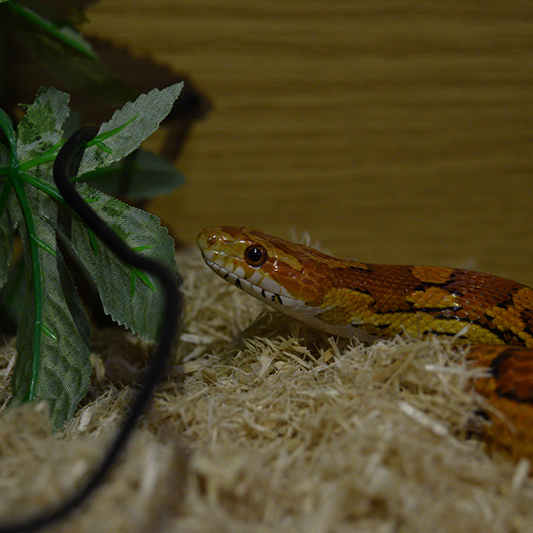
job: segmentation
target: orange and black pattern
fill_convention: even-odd
[[[499,414],[487,413],[492,421],[486,432],[488,440],[507,450],[513,457],[526,456],[533,458],[533,289],[497,276],[461,269],[438,267],[379,265],[338,259],[301,245],[246,228],[223,227],[205,230],[199,236],[199,246],[224,251],[226,269],[242,270],[244,278],[252,278],[258,269],[314,314],[315,325],[345,325],[348,336],[364,330],[369,336],[387,337],[399,334],[415,336],[437,335],[452,338],[455,342],[472,344],[468,357],[476,365],[487,369],[487,377],[475,380],[475,389],[489,400]],[[260,267],[247,262],[247,252],[252,249]]]

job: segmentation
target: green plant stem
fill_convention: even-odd
[[[65,205],[67,205],[60,194],[58,190],[45,182],[29,174],[25,173],[20,173],[20,177],[27,183],[33,186],[46,194],[55,200]],[[1,196],[0,201],[1,203]]]
[[[15,166],[13,170],[13,183],[25,220],[31,259],[32,276],[35,296],[34,342],[32,352],[32,365],[31,378],[29,390],[24,399],[26,401],[33,401],[36,397],[36,391],[40,365],[42,324],[43,311],[42,284],[42,277],[38,245],[39,240],[36,235],[36,230],[31,208],[28,201],[24,187],[18,175],[18,170]]]
[[[16,1],[12,0],[5,5],[20,17],[52,36],[57,40],[80,53],[92,59],[96,60],[98,59],[98,55],[90,49],[88,44],[84,46],[74,38],[70,37],[60,30],[56,25],[42,17],[30,9],[17,3]]]
[[[39,156],[23,163],[19,165],[19,170],[24,172],[39,165],[41,165],[55,160],[58,153],[65,141],[61,141]],[[95,145],[107,153],[111,154],[113,153],[111,149],[105,145],[104,141],[126,128],[130,124],[136,120],[138,116],[134,116],[124,124],[113,129],[102,133],[87,143],[86,149]],[[9,167],[0,167],[0,176],[9,174]],[[79,175],[75,181],[82,181],[85,177]]]
[[[41,343],[43,309],[41,264],[39,258],[39,244],[32,212],[25,191],[18,160],[16,137],[10,120],[6,113],[0,109],[0,126],[3,130],[7,138],[10,151],[10,162],[8,172],[8,177],[0,198],[0,207],[5,208],[8,200],[11,187],[14,187],[26,224],[31,261],[33,283],[35,295],[35,308],[34,341],[32,351],[32,366],[30,386],[24,400],[29,401],[35,400],[40,363]],[[0,211],[0,216],[4,212]]]
[[[59,143],[59,144],[55,146],[45,154],[25,162],[19,165],[19,170],[24,172],[32,168],[45,163],[49,162],[54,161],[60,148],[63,143]],[[7,175],[9,174],[9,167],[0,167],[0,176]]]
[[[57,154],[61,145],[54,146],[54,152],[44,155],[35,158],[25,162],[20,165],[20,171],[26,171],[30,169],[39,165],[44,164],[48,162],[54,161]]]

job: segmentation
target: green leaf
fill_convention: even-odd
[[[62,139],[62,125],[68,115],[68,95],[52,88],[41,90],[19,125],[17,140],[8,116],[0,110],[0,126],[6,135],[10,149],[0,149],[1,174],[6,176],[0,196],[0,284],[4,283],[12,252],[13,232],[17,228],[22,239],[25,270],[16,270],[24,277],[24,290],[18,301],[22,303],[17,340],[18,355],[12,379],[14,402],[44,399],[49,403],[53,428],[61,428],[72,414],[88,389],[91,369],[88,341],[90,332],[89,323],[61,253],[65,246],[72,251],[93,278],[106,310],[118,322],[135,332],[152,339],[157,337],[162,308],[161,294],[154,279],[120,262],[65,205],[53,182],[52,164]],[[87,169],[107,164],[132,151],[155,129],[170,109],[181,88],[178,84],[166,90],[153,92],[126,106],[125,111],[116,113],[110,123],[103,126],[85,165]],[[158,258],[170,265],[174,265],[173,242],[154,216],[123,203],[82,183],[79,188],[84,197],[111,227],[132,246],[148,256]],[[9,294],[10,309],[17,308]]]
[[[83,180],[93,187],[113,196],[122,196],[133,200],[144,199],[150,199],[170,192],[184,183],[183,174],[177,171],[160,157],[143,150],[139,150],[134,152],[125,160],[114,163],[105,168],[95,170],[84,175]]]
[[[6,180],[0,194],[0,289],[4,286],[7,280],[9,266],[11,262],[13,254],[14,243],[13,239],[14,235],[14,224],[7,209],[7,205],[10,200],[10,196],[12,185],[10,180]],[[9,117],[2,111],[0,115],[0,123],[1,129],[5,132],[9,142],[15,144],[15,135]],[[0,143],[0,167],[8,167],[10,162],[10,151],[8,147]]]
[[[90,326],[72,280],[59,253],[55,257],[39,246],[38,252],[42,273],[42,290],[35,294],[33,279],[28,279],[28,289],[23,301],[24,312],[20,319],[17,340],[18,355],[12,379],[13,396],[15,400],[21,402],[31,399],[45,399],[49,404],[52,427],[59,430],[74,413],[79,403],[86,393],[90,382],[91,367],[89,346]],[[39,238],[50,246],[56,246],[56,229],[48,224],[39,224]],[[33,354],[37,341],[40,345],[39,350],[41,355],[36,382],[32,383],[33,361],[28,355]],[[36,298],[42,298],[42,322],[37,324],[39,333],[35,332],[37,303]],[[31,388],[35,388],[34,398],[30,397]]]
[[[95,169],[108,165],[123,158],[139,147],[140,143],[157,130],[162,120],[167,116],[183,87],[183,83],[177,83],[162,90],[154,89],[147,94],[139,96],[135,102],[129,102],[120,110],[115,112],[109,122],[103,124],[100,129],[93,145],[86,149],[80,165],[79,174],[80,176]],[[106,149],[102,149],[97,143],[104,139]]]
[[[21,255],[9,269],[7,282],[3,287],[0,293],[0,316],[4,323],[2,323],[2,330],[11,333],[15,333],[17,321],[23,310],[23,296],[25,292],[25,288],[26,274],[25,275],[26,266],[23,258]]]
[[[38,30],[52,38],[66,47],[74,50],[90,58],[95,59],[98,57],[93,51],[91,46],[73,26],[65,24],[61,25],[49,20],[32,9],[18,2],[12,1],[8,7],[20,17],[24,21],[33,27],[34,33]]]
[[[7,147],[4,144],[0,143],[0,168],[9,166],[9,151]]]
[[[89,323],[58,248],[56,234],[59,223],[57,203],[40,189],[26,184],[26,175],[43,183],[43,188],[52,187],[52,160],[36,166],[30,166],[26,172],[14,167],[10,175],[17,195],[7,204],[13,227],[19,227],[22,240],[25,263],[32,267],[26,269],[26,288],[17,338],[18,355],[12,378],[13,397],[15,402],[42,399],[48,400],[53,428],[60,428],[73,413],[88,388],[91,369],[88,342],[90,332]],[[68,95],[54,89],[46,89],[39,92],[35,101],[28,109],[18,128],[17,151],[20,165],[39,157],[58,144],[62,136],[61,126],[68,113]],[[16,153],[11,153],[12,167]]]
[[[63,134],[61,127],[69,113],[68,103],[69,95],[54,88],[41,88],[37,95],[34,103],[28,107],[25,115],[18,125],[17,131],[18,135],[17,150],[20,163],[37,157],[60,142]],[[41,168],[33,173],[44,176],[48,182],[52,184],[51,167],[51,161],[47,167],[47,173]]]
[[[13,223],[7,210],[0,214],[0,289],[4,286],[7,280],[9,266],[12,260],[14,244],[14,238]]]
[[[80,92],[106,101],[109,105],[119,106],[136,97],[138,93],[110,70],[106,65],[101,62],[89,43],[75,27],[54,14],[51,5],[33,3],[31,8],[20,3],[12,1],[3,6],[1,16],[8,20],[7,28],[13,29],[12,34],[30,55],[42,63],[45,68],[70,87]]]
[[[156,281],[143,273],[135,283],[133,294],[130,292],[132,275],[139,274],[123,263],[99,240],[95,250],[90,232],[81,222],[73,219],[72,232],[70,238],[73,249],[82,261],[88,272],[96,283],[104,309],[115,321],[136,333],[153,340],[157,337],[163,306],[162,296]],[[174,244],[167,231],[160,223],[158,217],[124,203],[86,185],[80,185],[78,189],[81,195],[92,198],[91,206],[130,247],[141,250],[147,256],[157,259],[175,269]]]

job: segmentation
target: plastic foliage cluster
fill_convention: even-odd
[[[94,283],[105,311],[119,324],[148,339],[157,339],[162,310],[162,297],[151,276],[120,261],[69,208],[54,184],[52,170],[55,158],[63,142],[65,122],[69,114],[68,95],[53,88],[45,88],[40,91],[34,103],[27,107],[25,115],[15,129],[7,114],[0,109],[0,127],[4,134],[4,142],[0,143],[0,288],[7,283],[16,232],[21,236],[25,269],[17,273],[17,358],[12,379],[13,401],[18,402],[46,400],[49,405],[52,427],[59,430],[72,415],[89,388],[91,370],[89,342],[90,325],[64,257],[66,252],[82,267]],[[76,176],[77,190],[96,212],[132,249],[175,269],[173,241],[155,216],[118,200],[86,183],[86,179],[108,168],[138,148],[141,142],[154,132],[170,111],[184,84],[177,84],[160,91],[156,89],[127,104],[100,127],[95,138],[87,144]]]

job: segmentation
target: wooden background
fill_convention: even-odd
[[[334,254],[370,262],[438,264],[474,268],[500,274],[533,285],[533,3],[529,0],[508,2],[484,0],[401,2],[373,0],[261,0],[105,0],[91,6],[86,33],[110,38],[140,55],[153,54],[155,58],[189,74],[214,103],[212,113],[194,129],[178,166],[189,180],[184,188],[154,205],[154,210],[181,237],[191,242],[204,226],[225,224],[253,226],[284,237],[307,230]]]

